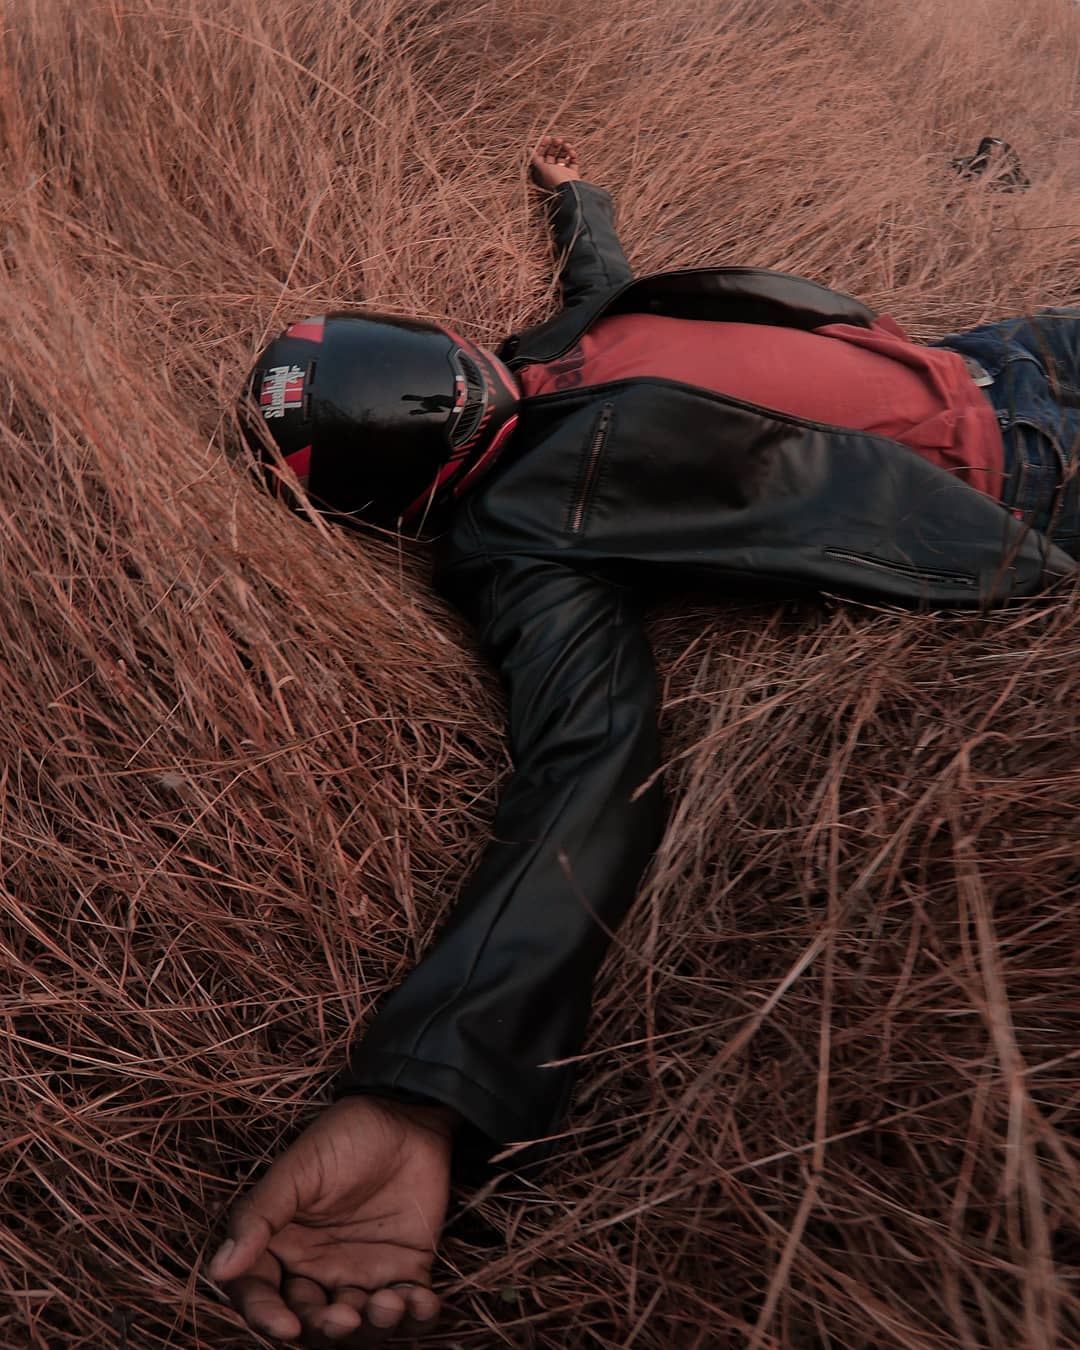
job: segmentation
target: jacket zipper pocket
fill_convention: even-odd
[[[889,561],[847,550],[829,548],[824,551],[825,556],[832,559],[854,563],[861,566],[907,578],[950,584],[959,584],[974,588],[977,584],[977,578],[967,573],[928,569],[906,564]]]
[[[580,481],[581,485],[569,518],[569,529],[572,534],[581,534],[591,496],[594,489],[603,455],[604,447],[608,436],[615,406],[611,403],[605,403],[590,441],[583,472]]]

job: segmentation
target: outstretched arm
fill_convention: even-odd
[[[559,264],[564,306],[568,308],[587,299],[597,291],[610,289],[632,279],[632,272],[615,230],[613,199],[607,191],[580,178],[577,153],[572,145],[557,136],[548,136],[541,141],[532,155],[530,166],[533,178],[539,186],[551,192],[548,208]]]
[[[228,1239],[207,1269],[251,1325],[275,1337],[358,1331],[364,1345],[395,1327],[409,1334],[430,1327],[440,1305],[429,1276],[448,1199],[452,1140],[459,1169],[483,1163],[502,1146],[551,1134],[565,1109],[573,1079],[573,1066],[549,1064],[578,1054],[585,1033],[595,972],[660,836],[664,809],[657,785],[634,798],[658,764],[652,656],[631,596],[622,589],[550,561],[488,555],[479,547],[440,579],[442,587],[476,623],[507,687],[514,772],[496,815],[493,837],[454,914],[430,953],[384,1004],[335,1085],[335,1100],[232,1208]]]
[[[554,1131],[568,1103],[573,1066],[546,1067],[580,1052],[590,1008],[593,979],[612,931],[626,911],[663,828],[663,803],[657,786],[634,798],[658,764],[658,740],[652,658],[637,609],[626,590],[552,562],[515,556],[488,556],[480,548],[440,578],[440,585],[477,625],[488,653],[501,670],[508,696],[514,770],[495,818],[492,841],[434,949],[382,1006],[337,1084],[337,1093],[414,1094],[452,1108],[465,1122],[457,1142],[459,1165],[479,1162],[511,1141],[536,1140]]]

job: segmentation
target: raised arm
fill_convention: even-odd
[[[632,280],[632,272],[615,230],[613,198],[606,190],[580,179],[577,166],[577,155],[572,145],[557,136],[547,136],[538,145],[531,158],[531,172],[538,185],[551,193],[547,205],[559,264],[564,306],[568,308],[586,299],[598,290],[606,290]]]

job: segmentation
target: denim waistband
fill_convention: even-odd
[[[1064,469],[1060,448],[1050,433],[1030,420],[1025,420],[1022,409],[1016,408],[1013,395],[1000,375],[996,378],[970,353],[950,347],[964,362],[974,382],[982,391],[994,410],[1001,433],[1003,448],[1003,474],[1002,503],[1018,518],[1027,519],[1035,529],[1045,531],[1051,523]]]
[[[990,401],[1002,432],[1004,477],[1002,505],[1076,557],[1080,548],[1080,475],[1076,461],[1080,453],[1080,306],[1045,310],[951,334],[931,344],[960,354],[973,379]]]

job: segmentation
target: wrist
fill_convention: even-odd
[[[429,1125],[443,1133],[451,1136],[463,1122],[463,1118],[456,1110],[441,1103],[433,1101],[429,1103],[397,1103],[400,1109],[418,1123]]]
[[[454,1109],[433,1099],[423,1099],[405,1100],[392,1095],[363,1094],[363,1100],[373,1104],[388,1114],[407,1121],[412,1124],[421,1125],[447,1137],[452,1137],[456,1130],[463,1122],[463,1117]]]

